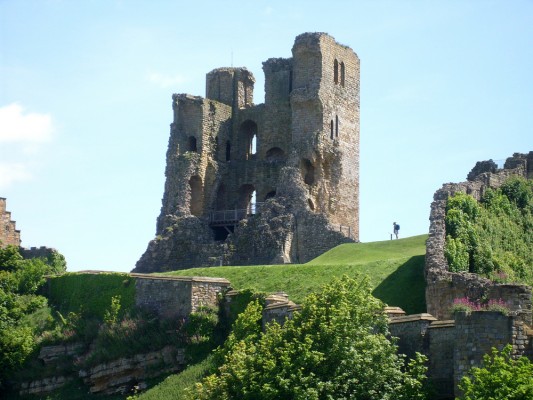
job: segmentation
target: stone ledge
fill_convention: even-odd
[[[218,283],[230,285],[229,279],[221,278],[208,277],[194,276],[156,276],[149,274],[132,273],[128,275],[135,278],[144,279],[160,280],[177,281],[204,282],[213,283]]]
[[[130,276],[134,278],[143,279],[178,281],[203,282],[213,283],[230,284],[229,280],[222,278],[211,277],[193,276],[167,276],[147,274],[137,273],[130,273],[110,271],[96,270],[81,270],[74,273],[81,274],[122,274],[126,276]]]
[[[427,321],[437,321],[437,317],[436,319],[433,315],[426,313],[423,313],[419,314],[414,314],[412,315],[395,317],[391,318],[389,324],[394,324],[398,323],[411,322],[424,320]]]
[[[430,329],[434,328],[438,328],[455,327],[455,321],[453,320],[444,320],[440,321],[438,320],[433,322],[432,322],[429,327]]]

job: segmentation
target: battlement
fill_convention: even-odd
[[[233,107],[240,109],[253,106],[253,94],[255,79],[252,73],[243,67],[241,68],[218,68],[208,73],[206,77],[206,98],[218,101]]]
[[[6,198],[0,197],[0,247],[4,247],[8,245],[20,246],[21,241],[20,236],[20,230],[16,229],[16,222],[12,220],[11,213],[12,212],[6,211]]]

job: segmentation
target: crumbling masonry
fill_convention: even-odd
[[[1,197],[0,198],[0,248],[9,245],[20,246],[21,241],[20,238],[20,230],[16,230],[16,222],[11,219],[11,213],[6,210],[6,199]]]
[[[304,262],[343,242],[358,241],[359,231],[359,59],[351,49],[338,43],[326,33],[304,33],[295,39],[292,58],[271,58],[263,63],[265,78],[265,104],[253,105],[254,76],[245,68],[218,68],[207,74],[205,98],[183,94],[173,94],[173,117],[167,154],[166,180],[161,212],[157,221],[156,236],[136,265],[134,272],[152,272],[222,264],[258,264]]]

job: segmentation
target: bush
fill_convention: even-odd
[[[190,398],[199,399],[335,399],[349,398],[372,399],[424,399],[425,395],[422,388],[425,377],[424,357],[420,355],[405,368],[403,358],[398,355],[396,346],[388,340],[388,326],[382,303],[371,296],[367,280],[356,280],[345,277],[341,279],[334,279],[320,294],[308,296],[292,320],[286,321],[283,327],[274,322],[269,324],[265,333],[260,333],[260,313],[257,303],[251,303],[246,312],[237,319],[235,335],[230,337],[226,343],[224,361],[215,374],[210,375],[197,385]]]
[[[512,358],[512,346],[508,345],[500,352],[493,348],[492,353],[484,356],[482,368],[475,367],[470,370],[467,375],[463,377],[459,385],[464,394],[457,400],[476,400],[499,399],[514,400],[533,399],[533,365],[527,358],[522,356],[516,360]]]
[[[470,196],[463,193],[458,193],[448,199],[445,218],[446,232],[445,255],[451,272],[465,271],[477,273],[498,281],[516,281],[533,285],[533,183],[523,178],[511,177],[498,189],[487,189],[479,204]]]

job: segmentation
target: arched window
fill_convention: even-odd
[[[244,152],[245,159],[250,159],[256,154],[257,150],[257,131],[258,133],[257,125],[254,121],[248,120],[242,123],[239,131],[240,137],[244,139],[243,141],[245,145]]]
[[[344,62],[341,62],[340,67],[341,82],[341,86],[344,87],[345,85],[345,66]]]
[[[275,190],[268,192],[266,195],[264,199],[265,201],[271,198],[275,197],[276,193],[276,191]]]
[[[274,147],[270,149],[269,149],[266,154],[266,161],[270,162],[274,162],[283,161],[285,158],[285,154],[283,150],[278,147]]]
[[[304,181],[305,184],[310,185],[314,184],[315,180],[315,169],[310,160],[306,159],[302,159],[300,163],[300,168]]]
[[[245,209],[251,211],[252,207],[255,207],[255,195],[256,191],[254,186],[251,184],[243,184],[239,189],[239,195],[238,200],[237,209]]]
[[[225,157],[226,161],[229,161],[231,157],[231,144],[229,140],[226,143],[226,155]]]
[[[331,120],[330,125],[330,139],[334,140],[334,124],[333,120]]]
[[[337,59],[335,59],[334,62],[334,83],[337,84],[339,83],[339,65]]]
[[[336,114],[335,129],[335,135],[338,139],[339,131],[339,119],[337,115]]]
[[[203,208],[202,182],[200,176],[192,176],[189,181],[190,191],[190,211],[192,215],[197,216],[201,216]]]
[[[225,187],[222,183],[217,190],[216,201],[216,210],[224,210],[228,208],[227,206],[226,199],[226,191]]]
[[[188,139],[188,149],[187,151],[193,152],[197,152],[197,140],[194,136],[190,136]]]

